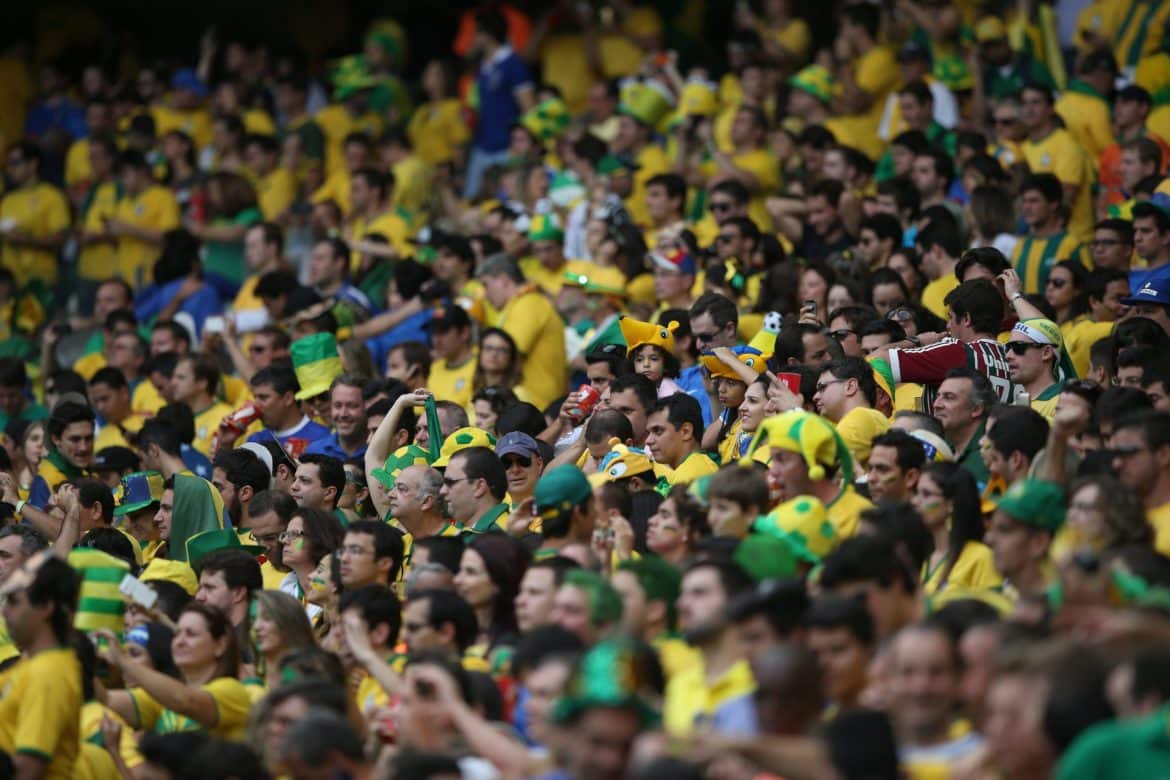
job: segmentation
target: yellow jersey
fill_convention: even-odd
[[[1024,160],[1032,173],[1053,173],[1065,186],[1075,186],[1077,190],[1072,206],[1068,230],[1083,242],[1091,234],[1093,222],[1092,187],[1095,177],[1094,171],[1095,159],[1091,160],[1069,131],[1062,128],[1054,128],[1048,135],[1039,140],[1027,139],[1023,145]]]
[[[156,125],[156,137],[161,138],[171,131],[179,131],[191,137],[197,149],[201,149],[212,144],[214,132],[212,118],[209,111],[202,108],[179,111],[166,106],[156,106],[151,109]]]
[[[252,704],[251,698],[244,684],[235,678],[219,677],[199,687],[216,701],[217,721],[212,728],[206,729],[194,720],[165,708],[143,689],[132,689],[130,693],[139,716],[141,730],[161,734],[194,731],[206,731],[214,736],[231,741],[242,741],[245,735],[247,720]]]
[[[1046,238],[1040,238],[1031,233],[1026,235],[1016,243],[1012,253],[1011,262],[1023,285],[1024,292],[1030,294],[1034,293],[1043,294],[1052,265],[1072,258],[1085,265],[1083,244],[1077,237],[1067,230],[1062,230]]]
[[[1166,30],[1170,28],[1170,5],[1162,0],[1118,0],[1114,3],[1113,48],[1119,66],[1124,68],[1137,66],[1142,57],[1152,54],[1158,50]]]
[[[65,168],[65,185],[71,191],[79,190],[83,191],[89,187],[92,177],[92,170],[89,157],[90,140],[88,137],[76,140],[70,146],[66,155]]]
[[[508,332],[515,341],[523,363],[522,385],[527,391],[534,405],[542,410],[564,391],[567,365],[563,322],[552,303],[542,294],[531,287],[526,287],[506,305],[491,324]]]
[[[890,420],[880,412],[872,408],[858,407],[846,413],[836,425],[837,430],[856,461],[863,466],[867,464],[873,438],[889,430]]]
[[[462,104],[458,99],[450,98],[434,103],[426,103],[416,109],[407,127],[407,134],[415,154],[426,163],[433,165],[451,162],[463,146],[470,140],[471,134],[464,117]]]
[[[838,143],[859,149],[872,159],[877,159],[883,151],[883,144],[878,135],[878,130],[888,94],[901,82],[900,69],[893,51],[885,46],[877,45],[857,59],[854,65],[854,80],[858,87],[870,96],[871,102],[867,109],[857,114],[834,117],[830,129],[834,134]]]
[[[321,203],[330,200],[334,201],[341,210],[343,217],[349,214],[351,206],[350,194],[351,178],[348,171],[341,169],[330,174],[318,189],[312,194],[311,201],[315,203]]]
[[[314,116],[314,120],[324,135],[326,143],[325,152],[325,169],[328,174],[344,170],[344,138],[352,132],[362,132],[368,135],[372,140],[376,140],[381,134],[384,128],[384,123],[378,115],[370,110],[358,117],[352,116],[343,104],[331,104],[322,109]]]
[[[1134,76],[1134,82],[1148,91],[1152,95],[1153,105],[1146,121],[1148,131],[1165,140],[1170,138],[1170,52],[1161,51],[1146,57],[1138,63]]]
[[[641,167],[633,173],[633,186],[631,194],[623,201],[635,224],[644,229],[651,225],[646,198],[646,182],[653,177],[671,170],[671,162],[662,148],[653,144],[647,144],[635,157],[635,162]]]
[[[91,193],[84,205],[81,225],[84,232],[100,233],[105,230],[105,220],[116,215],[119,199],[118,186],[113,182],[105,182],[98,185]],[[78,273],[82,278],[92,281],[99,281],[107,278],[116,266],[117,260],[117,241],[112,239],[89,244],[80,248],[78,263]]]
[[[391,196],[391,208],[414,215],[420,218],[429,213],[433,190],[434,169],[419,156],[412,154],[392,166],[394,184]]]
[[[873,507],[873,503],[855,491],[852,485],[847,485],[834,500],[825,505],[829,521],[833,524],[839,540],[847,539],[855,535],[860,523],[860,517],[861,513]]]
[[[233,407],[221,401],[216,401],[210,406],[200,411],[194,413],[195,437],[191,443],[193,447],[204,455],[210,458],[212,454],[212,441],[220,423],[224,418],[232,413]]]
[[[284,167],[278,167],[268,174],[255,180],[255,186],[260,208],[265,220],[274,221],[288,209],[297,198],[298,186],[295,175]]]
[[[125,196],[118,203],[115,213],[116,218],[137,227],[158,231],[166,231],[179,227],[180,221],[179,205],[171,191],[163,186],[152,185],[136,196]],[[132,236],[123,236],[118,239],[118,262],[114,272],[138,289],[151,280],[153,265],[159,255],[160,247]]]
[[[979,541],[967,541],[944,583],[942,576],[946,567],[945,560],[930,571],[924,564],[923,591],[929,596],[947,588],[969,590],[980,590],[993,589],[1002,586],[1003,577],[995,568],[991,548]]]
[[[709,683],[703,663],[693,663],[677,673],[667,682],[663,712],[664,725],[671,736],[684,737],[691,735],[698,726],[732,718],[734,709],[741,706],[751,707],[750,698],[756,687],[755,681],[747,661],[741,659],[717,679]]]
[[[13,229],[42,240],[65,232],[70,224],[69,206],[64,194],[50,183],[38,182],[32,186],[13,190],[0,199],[0,224],[5,230]],[[58,258],[55,250],[16,245],[3,240],[2,264],[13,273],[19,286],[38,279],[50,284],[55,283],[58,277]]]
[[[960,284],[954,273],[948,273],[928,283],[922,292],[921,303],[928,311],[945,320],[947,316],[947,308],[945,304],[946,296]]]
[[[1114,322],[1098,322],[1087,319],[1074,325],[1065,339],[1065,348],[1079,377],[1087,376],[1091,367],[1090,362],[1091,348],[1097,341],[1109,337],[1113,331]]]
[[[72,778],[79,750],[79,736],[82,705],[81,666],[71,647],[44,650],[31,657],[21,660],[0,678],[0,748],[11,756],[20,753],[36,756],[48,762],[44,777],[65,780]]]
[[[460,364],[450,367],[445,359],[434,361],[431,365],[427,385],[437,400],[444,400],[453,402],[464,408],[470,408],[473,394],[473,380],[476,364],[476,355],[474,351]]]
[[[1098,160],[1102,152],[1114,142],[1110,105],[1105,97],[1083,82],[1073,79],[1055,104],[1055,110],[1061,117],[1068,131],[1093,160]]]
[[[1155,535],[1155,550],[1163,555],[1170,555],[1170,503],[1166,503],[1146,511],[1147,521],[1154,531]]]

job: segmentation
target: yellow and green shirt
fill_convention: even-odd
[[[56,648],[43,651],[20,661],[0,676],[0,749],[11,755],[22,753],[35,756],[47,762],[46,778],[65,780],[72,778],[79,751],[79,736],[82,705],[81,670],[79,662],[72,648]]]

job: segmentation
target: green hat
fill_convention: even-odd
[[[607,154],[598,161],[595,167],[596,173],[600,175],[610,175],[623,170],[628,172],[632,172],[639,169],[639,165],[629,158],[623,155]]]
[[[405,63],[407,43],[405,32],[398,22],[389,18],[373,20],[367,32],[366,40],[378,46],[390,58],[396,68],[400,67]]]
[[[375,469],[369,474],[388,490],[393,489],[398,476],[403,469],[415,465],[429,465],[429,453],[417,445],[411,444],[397,449],[388,457],[383,467]]]
[[[555,707],[552,718],[559,723],[570,722],[591,708],[599,707],[628,709],[639,715],[644,727],[653,727],[660,721],[660,715],[649,703],[653,686],[650,667],[640,658],[635,644],[630,639],[616,638],[598,643],[585,654],[564,694]]]
[[[762,534],[750,534],[737,545],[733,559],[753,580],[759,582],[772,579],[781,579],[791,577],[797,573],[798,557],[796,546],[790,543],[791,539]]]
[[[161,474],[155,471],[134,472],[122,477],[119,486],[114,492],[114,496],[116,504],[113,514],[118,518],[160,502],[164,489],[164,480]]]
[[[1064,524],[1066,510],[1063,492],[1060,486],[1054,483],[1040,480],[1025,479],[1014,483],[998,501],[997,508],[1018,522],[1034,529],[1055,532]]]
[[[585,569],[573,569],[566,573],[562,584],[578,588],[587,594],[589,602],[589,617],[590,625],[596,628],[609,624],[615,624],[621,620],[623,611],[623,603],[620,596],[608,580],[596,573]]]
[[[838,541],[836,531],[822,502],[813,496],[803,495],[794,498],[777,506],[768,514],[757,517],[752,526],[752,531],[778,539],[789,545],[798,560],[816,564],[834,548]]]
[[[359,58],[354,58],[341,63],[334,73],[333,78],[335,100],[344,100],[357,93],[364,90],[372,89],[377,85],[377,81]]]
[[[544,240],[558,242],[562,241],[564,237],[564,232],[559,221],[554,214],[538,214],[531,219],[529,224],[528,237],[529,241],[540,241]]]
[[[535,487],[533,497],[536,510],[543,518],[547,514],[549,518],[570,512],[573,508],[582,504],[592,495],[592,489],[588,479],[577,466],[570,464],[562,464],[546,471],[539,479]]]
[[[791,77],[788,82],[791,87],[802,90],[823,102],[827,103],[831,100],[836,89],[836,81],[828,69],[821,65],[808,65]]]
[[[344,372],[335,337],[330,333],[319,333],[298,339],[290,345],[290,354],[296,376],[301,390],[294,396],[299,401],[315,397],[329,391],[333,380]]]
[[[245,545],[241,543],[236,532],[230,529],[219,529],[202,532],[189,537],[186,542],[187,560],[190,566],[197,571],[199,562],[203,557],[212,552],[224,549],[241,549],[254,555],[259,555],[266,551],[265,547],[258,545]]]
[[[681,588],[681,574],[677,568],[660,557],[654,556],[648,556],[636,559],[631,559],[621,562],[618,567],[618,571],[628,571],[636,578],[645,595],[647,601],[661,600],[666,604],[668,627],[674,628],[676,620],[676,604]]]
[[[571,119],[569,112],[564,102],[559,98],[552,97],[546,99],[523,114],[518,122],[543,144],[547,146],[561,136],[568,129]]]

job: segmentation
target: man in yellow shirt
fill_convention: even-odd
[[[26,142],[9,148],[6,169],[12,188],[0,201],[0,238],[3,248],[1,255],[3,266],[11,270],[20,286],[35,279],[54,284],[58,277],[58,252],[64,243],[70,220],[68,203],[63,193],[53,185],[40,181],[41,152],[36,145]]]
[[[216,394],[220,381],[220,370],[212,358],[187,354],[178,360],[170,380],[169,392],[172,400],[186,404],[194,415],[195,436],[191,446],[209,458],[212,453],[212,440],[223,418],[233,412],[232,407],[216,398]]]
[[[335,91],[335,102],[321,109],[313,119],[324,135],[325,141],[325,170],[328,177],[341,172],[343,168],[354,169],[349,163],[350,152],[346,147],[354,136],[363,136],[368,140],[378,136],[383,130],[383,120],[367,108],[367,100],[374,81],[364,81],[359,77],[337,87]]]
[[[89,99],[86,106],[85,123],[89,135],[73,142],[70,146],[66,156],[65,171],[65,183],[69,198],[75,206],[81,206],[95,183],[95,179],[91,164],[91,144],[94,139],[105,137],[115,131],[113,120],[112,106],[108,100],[102,97]]]
[[[900,71],[893,51],[878,42],[880,15],[879,7],[866,3],[847,5],[843,12],[841,25],[833,50],[836,76],[841,88],[829,104],[836,117],[831,128],[839,144],[859,149],[872,159],[877,159],[883,150],[878,130],[887,97],[900,81]]]
[[[702,412],[698,401],[685,393],[679,392],[667,397],[659,399],[647,418],[645,447],[653,454],[656,463],[664,465],[670,469],[667,479],[673,485],[688,484],[702,476],[714,474],[719,468],[713,459],[701,450],[700,443],[704,430]]]
[[[204,102],[208,95],[208,89],[193,69],[187,68],[175,73],[171,81],[171,91],[169,105],[157,105],[151,110],[156,126],[156,137],[161,138],[171,131],[178,130],[188,135],[199,149],[209,146],[214,139],[212,117]]]
[[[1110,335],[1117,320],[1129,308],[1121,302],[1131,295],[1128,272],[1116,268],[1098,267],[1089,273],[1084,285],[1083,293],[1088,302],[1089,311],[1086,318],[1075,323],[1069,328],[1065,337],[1065,346],[1077,375],[1081,377],[1088,377],[1091,365],[1090,354],[1094,344]],[[1097,233],[1099,237],[1104,232],[1099,225]]]
[[[765,197],[777,193],[780,185],[780,165],[773,154],[765,146],[767,122],[764,112],[760,108],[742,104],[736,111],[731,129],[732,154],[724,154],[708,137],[708,152],[712,161],[703,167],[703,171],[708,177],[708,185],[731,178],[743,184],[751,194],[748,214],[762,231],[771,233],[772,219],[764,207]],[[709,130],[709,125],[701,125],[702,132]]]
[[[246,137],[244,149],[246,163],[253,175],[259,205],[265,219],[271,222],[280,220],[297,197],[298,187],[294,173],[281,165],[279,144],[273,136],[254,134]]]
[[[1070,210],[1069,231],[1083,241],[1089,237],[1093,224],[1092,201],[1092,188],[1095,177],[1092,164],[1085,151],[1069,131],[1058,126],[1055,119],[1052,93],[1043,87],[1031,85],[1025,87],[1021,95],[1022,107],[1021,117],[1029,135],[1023,146],[1024,160],[1032,173],[1052,173],[1060,180],[1063,190],[1063,202]]]
[[[1095,51],[1080,60],[1077,77],[1071,80],[1055,105],[1055,109],[1074,138],[1094,160],[1099,159],[1102,152],[1114,142],[1110,103],[1107,96],[1111,92],[1116,75],[1116,63],[1110,51]]]
[[[931,281],[924,288],[921,298],[922,305],[932,313],[941,318],[945,319],[947,315],[945,300],[948,294],[959,284],[955,271],[962,246],[957,227],[946,220],[934,220],[918,233],[916,241],[922,261],[922,269]]]
[[[889,419],[873,408],[876,397],[877,389],[871,366],[861,357],[846,357],[829,363],[820,374],[813,399],[819,413],[835,424],[844,443],[861,467],[867,467],[873,438],[889,430]]]
[[[473,391],[473,380],[476,363],[476,354],[472,347],[472,323],[467,311],[457,304],[450,304],[434,315],[429,324],[432,347],[435,358],[431,364],[426,386],[438,400],[450,401],[464,408],[470,408]]]
[[[577,260],[566,260],[563,252],[564,232],[559,222],[554,214],[540,214],[531,218],[527,235],[533,253],[532,257],[522,259],[519,264],[527,280],[535,284],[551,298],[555,299],[559,294],[565,282],[566,274],[588,274],[596,269],[596,264],[587,261]]]
[[[96,372],[89,384],[89,395],[94,408],[102,421],[94,442],[94,452],[99,451],[108,447],[129,447],[128,434],[138,433],[146,418],[142,415],[135,413],[132,407],[130,385],[120,371],[108,366]]]
[[[118,167],[123,196],[118,203],[114,217],[106,221],[106,233],[117,240],[118,265],[111,270],[137,289],[150,280],[152,266],[157,258],[166,231],[180,227],[178,202],[168,188],[155,184],[149,163],[141,152],[127,149],[121,156]]]
[[[88,315],[93,313],[96,291],[102,280],[108,278],[117,261],[117,241],[107,234],[105,222],[115,216],[121,193],[116,176],[116,165],[119,153],[116,143],[111,137],[86,138],[87,158],[87,179],[90,185],[81,203],[78,220],[80,227],[78,269],[79,280],[78,299],[81,312]]]
[[[392,177],[391,207],[410,215],[414,224],[424,223],[431,210],[433,191],[434,168],[414,152],[404,131],[395,127],[384,133],[380,141],[381,163],[390,170]]]
[[[522,386],[527,390],[533,404],[542,409],[564,392],[567,367],[563,323],[553,304],[540,292],[528,283],[516,263],[507,254],[499,253],[484,259],[477,274],[485,287],[485,297],[498,313],[488,325],[502,328],[514,338],[522,363]]]
[[[410,223],[401,210],[389,205],[388,198],[391,182],[388,176],[372,168],[361,168],[353,173],[351,180],[350,198],[351,206],[350,218],[346,230],[351,244],[360,241],[369,235],[376,234],[383,236],[390,244],[399,258],[413,255],[414,247],[410,240],[413,234]],[[361,250],[374,253],[368,242]],[[351,271],[356,271],[355,267],[351,265]]]
[[[330,172],[323,184],[311,195],[314,204],[332,200],[341,209],[343,217],[349,216],[351,208],[351,181],[353,173],[370,165],[373,160],[373,147],[369,136],[361,132],[354,132],[346,136],[342,145],[344,164],[335,166]]]
[[[4,582],[3,615],[12,639],[22,652],[22,659],[6,674],[0,701],[0,747],[10,758],[15,777],[32,777],[61,780],[74,777],[74,765],[79,752],[80,715],[82,704],[82,671],[76,654],[70,647],[74,609],[79,595],[78,580],[69,565],[46,550],[32,556]]]

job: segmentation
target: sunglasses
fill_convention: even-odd
[[[712,202],[709,207],[710,211],[717,213],[729,211],[733,208],[733,204],[726,202]]]
[[[888,320],[900,322],[915,321],[915,315],[912,310],[905,308],[897,308],[886,313],[886,318]]]
[[[716,236],[716,241],[721,244],[729,243],[736,240],[738,237],[734,235],[730,234],[720,234]]]
[[[1061,289],[1065,287],[1067,283],[1067,280],[1059,278],[1051,278],[1047,280],[1046,284],[1056,289]]]
[[[829,331],[828,334],[834,341],[841,342],[849,336],[852,335],[856,335],[856,331],[849,329],[838,329]]]
[[[533,459],[520,456],[515,456],[502,459],[503,464],[507,470],[518,464],[521,467],[526,469],[531,467]]]
[[[1028,350],[1033,349],[1042,348],[1050,345],[1027,342],[1020,342],[1016,341],[1005,344],[1005,349],[1010,353],[1019,356],[1026,354]]]

